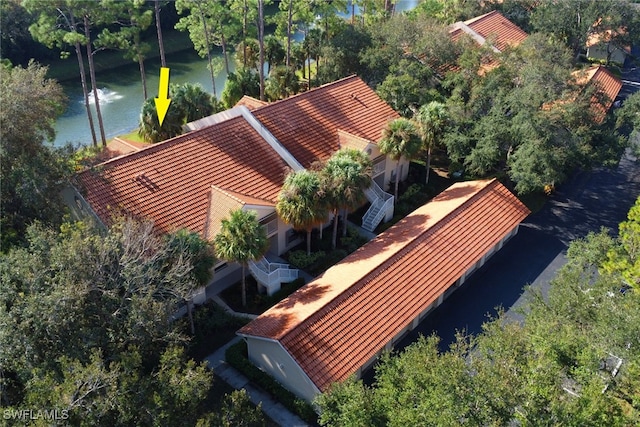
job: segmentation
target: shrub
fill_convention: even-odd
[[[296,268],[305,269],[316,263],[326,255],[324,251],[313,252],[309,256],[305,251],[299,250],[295,251],[290,251],[288,260],[290,264]]]
[[[418,197],[421,193],[425,192],[424,185],[416,183],[410,185],[403,194],[399,196],[399,202],[405,202],[410,203],[414,201],[417,195]]]
[[[290,410],[295,413],[308,423],[313,425],[317,423],[317,415],[312,406],[283,387],[270,376],[259,369],[248,360],[247,346],[243,340],[227,348],[225,356],[227,362],[247,377],[251,381],[276,398],[281,403]]]
[[[194,307],[194,315],[195,335],[190,344],[190,355],[195,358],[200,359],[205,357],[219,347],[235,336],[235,331],[247,323],[247,319],[233,316],[227,313],[219,307],[212,301],[207,301],[205,304]],[[188,335],[188,321],[186,316],[178,320],[182,331]]]
[[[298,277],[298,278],[288,283],[283,283],[280,290],[275,293],[270,297],[274,302],[278,302],[297,290],[301,287],[305,285],[306,281],[303,277]]]
[[[347,233],[347,237],[341,237],[340,242],[344,250],[348,253],[352,253],[361,246],[365,244],[369,240],[365,237],[361,236],[357,230],[352,227],[348,227]]]

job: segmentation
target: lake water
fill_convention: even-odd
[[[139,116],[143,102],[142,86],[138,64],[131,61],[130,64],[111,70],[100,72],[97,76],[97,85],[102,95],[99,95],[105,133],[107,139],[134,131],[139,125]],[[61,146],[69,142],[74,144],[91,145],[92,141],[79,78],[62,83],[69,100],[67,111],[56,122],[56,138],[53,145]],[[213,93],[210,75],[206,60],[199,57],[192,49],[167,55],[167,65],[170,69],[170,82],[178,84],[189,82],[201,84],[205,91]],[[160,58],[145,61],[148,97],[157,97],[160,65]],[[419,0],[397,0],[396,5],[396,12],[406,11],[415,7]],[[226,72],[222,71],[216,75],[216,93],[219,98],[227,78]],[[93,108],[94,123],[98,140],[100,141],[97,117]],[[234,72],[234,62],[231,54],[229,60],[230,69]],[[356,9],[356,15],[360,10]]]
[[[97,74],[97,85],[102,95],[99,96],[106,137],[109,138],[131,132],[138,127],[140,111],[143,103],[142,85],[138,64],[132,62],[131,64]],[[92,140],[79,79],[65,82],[63,86],[69,99],[67,111],[56,121],[56,138],[53,145],[60,146],[68,142],[75,144],[90,145]],[[206,92],[213,93],[211,79],[206,60],[201,58],[192,50],[167,55],[167,66],[170,70],[170,83],[200,83]],[[160,62],[159,58],[145,61],[148,97],[156,97],[158,92]],[[216,92],[219,97],[224,87],[227,76],[223,70],[216,77]],[[94,122],[98,139],[100,139],[96,114],[93,108]],[[234,70],[232,60],[230,60],[230,69]]]

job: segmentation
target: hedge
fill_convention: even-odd
[[[241,341],[227,348],[225,355],[226,360],[229,364],[247,377],[249,381],[255,384],[273,396],[288,409],[296,414],[306,422],[313,425],[317,424],[317,414],[311,405],[284,388],[276,381],[271,377],[259,369],[249,361],[246,343],[245,341]]]

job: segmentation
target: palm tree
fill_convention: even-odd
[[[269,241],[267,237],[265,229],[260,225],[254,212],[240,209],[230,212],[230,219],[223,219],[221,223],[221,230],[214,238],[214,244],[216,256],[228,262],[236,262],[240,264],[242,268],[242,305],[246,307],[246,279],[245,281],[246,268],[249,261],[258,259],[265,254],[269,246]]]
[[[214,113],[214,107],[211,96],[204,90],[200,84],[185,83],[181,85],[173,86],[172,97],[172,103],[175,103],[180,109],[184,118],[184,122],[188,123],[210,115]]]
[[[255,97],[259,97],[260,85],[258,76],[250,67],[237,69],[235,73],[229,73],[225,86],[221,95],[221,103],[227,108],[231,108],[245,95]]]
[[[433,101],[420,107],[415,117],[422,141],[423,149],[427,151],[426,164],[426,177],[425,184],[428,184],[432,149],[439,143],[448,121],[448,116],[445,104],[437,101]]]
[[[265,89],[268,96],[268,99],[273,101],[286,98],[299,92],[299,80],[293,68],[284,66],[278,66],[273,68],[272,68],[268,78],[265,84]]]
[[[286,223],[292,225],[295,229],[307,231],[307,254],[311,254],[311,231],[315,226],[323,224],[326,220],[328,216],[328,211],[322,199],[322,185],[319,172],[308,170],[300,170],[288,174],[278,197],[276,205],[276,210],[281,219]]]
[[[153,98],[149,98],[143,104],[141,114],[138,134],[146,141],[155,143],[161,141],[174,137],[181,134],[184,121],[182,112],[175,102],[171,103],[161,127],[159,123],[156,106]]]
[[[382,133],[382,138],[378,145],[382,153],[389,156],[392,160],[397,161],[395,175],[395,201],[397,204],[398,194],[398,186],[400,178],[400,159],[404,157],[411,160],[419,151],[421,144],[421,140],[419,139],[416,127],[413,122],[405,118],[398,118],[389,123]]]
[[[366,199],[364,190],[371,185],[372,164],[368,156],[361,151],[346,148],[338,151],[328,160],[322,170],[323,182],[323,188],[327,195],[328,204],[334,215],[332,247],[336,248],[338,216],[339,210],[344,210],[343,236],[346,236],[347,226],[347,213],[361,205]]]
[[[172,256],[178,258],[188,254],[191,267],[191,274],[193,286],[186,288],[187,294],[183,296],[186,301],[187,311],[189,319],[191,334],[195,335],[195,328],[192,311],[193,297],[193,292],[199,288],[207,285],[211,280],[213,276],[212,269],[216,262],[212,244],[208,241],[203,239],[196,233],[192,233],[185,229],[180,229],[174,233],[167,235],[168,247],[171,251]]]

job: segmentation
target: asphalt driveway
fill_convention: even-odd
[[[464,330],[477,335],[489,315],[495,315],[497,306],[504,308],[509,316],[518,316],[514,309],[522,304],[524,288],[530,284],[535,287],[546,289],[557,271],[565,262],[565,254],[569,241],[586,236],[591,231],[597,232],[604,226],[617,233],[617,225],[626,219],[627,212],[640,194],[640,162],[626,154],[616,169],[600,169],[579,174],[561,187],[539,212],[530,216],[521,224],[519,234],[514,237],[462,286],[428,316],[395,347],[401,348],[415,341],[418,334],[429,335],[436,332],[442,339],[442,348],[446,349],[454,339],[457,330]]]

